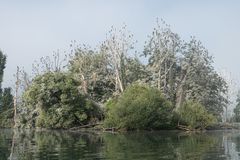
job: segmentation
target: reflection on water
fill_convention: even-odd
[[[26,130],[22,131],[4,130],[0,130],[0,160],[12,159],[23,160],[31,160],[35,159],[40,160],[49,159],[47,160],[58,159],[62,160],[66,159],[70,160],[81,159],[97,160],[102,159],[114,159],[124,160],[128,159],[145,160],[154,160],[158,159],[175,160],[193,160],[198,159],[221,160],[229,160],[231,159],[236,160],[240,159],[239,155],[240,149],[240,133],[237,131],[218,131],[187,135],[182,133],[170,131],[154,132],[135,132],[122,134],[100,133],[85,133],[62,131],[34,131]]]

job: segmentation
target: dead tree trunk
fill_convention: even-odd
[[[176,102],[176,106],[175,110],[178,110],[182,104],[184,100],[184,96],[185,92],[184,86],[187,78],[187,74],[185,74],[183,79],[181,81],[178,90],[177,88],[177,93],[176,98],[177,96]]]
[[[18,99],[18,94],[20,82],[20,77],[19,76],[20,72],[19,67],[17,67],[17,71],[15,76],[16,76],[15,88],[14,103],[14,128],[16,128],[17,111]]]

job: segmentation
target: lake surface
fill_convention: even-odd
[[[73,132],[65,131],[33,131],[27,130],[21,131],[0,129],[0,160],[5,160],[9,159],[18,160],[58,160],[77,160],[81,159],[90,160],[156,160],[196,160],[200,159],[207,160],[236,160],[240,159],[240,131],[214,131],[197,134],[186,134],[178,132],[169,131],[153,132],[134,132],[122,134],[102,133]]]

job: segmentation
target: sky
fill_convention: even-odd
[[[7,57],[7,63],[4,76],[4,81],[3,85],[12,87],[14,83],[13,75],[17,66],[23,67],[29,72],[31,72],[32,63],[36,60],[43,56],[52,55],[58,48],[63,55],[63,51],[69,51],[69,47],[72,40],[76,40],[78,44],[87,44],[94,47],[104,41],[107,33],[110,30],[111,26],[120,27],[124,24],[127,24],[129,30],[134,34],[134,38],[138,41],[136,48],[140,53],[142,51],[144,42],[148,39],[147,36],[151,34],[156,23],[156,18],[162,18],[170,25],[172,30],[177,33],[185,40],[189,40],[189,36],[194,36],[200,40],[214,58],[214,65],[217,71],[225,70],[230,73],[233,78],[240,81],[240,61],[240,1],[236,0],[140,0],[45,0],[0,0],[0,48]]]

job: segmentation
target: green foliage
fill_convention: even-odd
[[[4,88],[3,92],[0,97],[1,104],[0,107],[0,111],[1,111],[13,108],[13,95],[11,93],[11,88]]]
[[[59,58],[59,54],[55,54],[53,62],[49,57],[40,59],[41,65],[35,64],[33,69],[38,73],[31,83],[26,78],[25,74],[23,79],[26,83],[26,89],[23,94],[22,105],[19,109],[19,119],[21,123],[27,126],[33,126],[45,128],[67,128],[79,125],[83,125],[99,119],[102,115],[101,110],[95,105],[106,103],[105,111],[107,112],[105,123],[106,127],[113,127],[130,130],[139,129],[158,129],[167,128],[180,119],[182,123],[187,125],[191,128],[204,128],[215,121],[214,115],[219,121],[223,110],[229,102],[226,95],[228,88],[227,84],[223,78],[214,70],[213,63],[213,59],[201,42],[192,37],[189,42],[184,42],[177,33],[172,32],[170,26],[164,22],[161,24],[157,24],[145,45],[143,53],[147,63],[142,63],[138,56],[132,57],[132,53],[135,43],[133,39],[133,35],[128,32],[125,25],[118,31],[113,27],[110,31],[106,39],[99,48],[93,50],[89,47],[85,45],[73,49],[69,60],[67,73],[61,73],[61,62]],[[2,81],[3,70],[5,66],[6,57],[0,51],[0,85]],[[6,90],[4,106],[8,106],[11,100],[10,91]],[[236,118],[240,116],[240,107],[237,106],[235,110]],[[154,87],[152,88],[132,84],[138,82]],[[172,112],[174,107],[180,113]],[[42,71],[38,72],[40,66]]]
[[[71,58],[69,62],[69,70],[71,74],[73,74],[74,78],[81,84],[79,87],[81,91],[88,95],[91,99],[97,102],[105,102],[108,98],[112,96],[112,93],[115,88],[115,87],[112,81],[111,82],[112,71],[109,69],[107,60],[106,59],[106,55],[102,52],[98,51],[94,51],[89,48],[79,48],[75,49],[75,54]]]
[[[226,95],[228,87],[224,79],[214,70],[213,65],[213,57],[209,53],[207,49],[202,45],[202,43],[194,38],[192,38],[186,46],[186,50],[184,53],[184,58],[181,66],[182,70],[187,72],[186,75],[186,80],[184,84],[185,96],[184,100],[192,100],[197,101],[205,107],[207,111],[215,116],[220,120],[223,109],[227,106],[228,102]]]
[[[192,101],[187,101],[179,108],[178,113],[179,114],[181,123],[188,126],[190,129],[194,129],[198,128],[203,129],[217,121],[216,120],[215,117],[211,114],[209,114],[205,108],[199,103]]]
[[[1,103],[0,108],[0,128],[11,128],[13,125],[13,114],[14,116],[13,107],[13,97],[11,93],[11,88],[4,88],[4,90],[2,94],[1,92],[0,99]]]
[[[234,109],[234,115],[235,113],[234,117],[234,121],[239,122],[240,122],[240,90],[238,93],[236,103],[237,101],[236,107]]]
[[[86,97],[79,93],[78,89],[79,83],[67,74],[58,72],[54,73],[50,72],[39,76],[34,79],[32,84],[30,88],[23,94],[23,103],[29,111],[37,110],[35,123],[36,127],[47,128],[68,128],[79,125],[83,125],[89,123],[90,121],[99,119],[101,115],[100,109],[96,106],[89,100],[86,99]]]
[[[13,109],[12,108],[10,109],[5,110],[1,112],[0,113],[0,128],[11,128],[13,125],[13,114],[14,116],[13,111]]]
[[[5,104],[8,103],[8,99],[5,98],[9,98],[11,97],[7,97],[5,96],[11,95],[11,91],[10,88],[3,89],[5,90],[3,91],[2,87],[2,83],[3,79],[4,71],[6,63],[6,55],[3,54],[1,50],[0,51],[0,110],[4,110],[2,109],[8,105],[9,104]]]
[[[136,82],[143,81],[143,82],[146,81],[148,73],[147,75],[147,73],[146,66],[141,63],[140,59],[136,56],[133,58],[131,57],[126,59],[126,66],[125,71],[126,69],[126,80],[125,78],[126,85],[131,85],[131,84]]]
[[[0,53],[0,127],[8,128],[12,127],[13,123],[13,97],[11,93],[11,88],[6,88],[2,89],[2,83],[3,79],[4,71],[6,64],[6,55],[3,54],[1,50]]]
[[[3,54],[1,50],[0,51],[0,88],[3,86],[1,85],[3,80],[3,76],[6,63],[6,55]]]
[[[128,88],[125,91],[117,100],[113,100],[109,102],[107,108],[108,108],[107,115],[105,122],[105,127],[115,127],[119,129],[133,130],[136,129],[159,129],[168,127],[171,123],[172,113],[173,108],[170,102],[169,102],[162,96],[161,92],[156,89],[151,88],[146,86],[137,85],[133,85]]]
[[[163,21],[154,28],[152,33],[149,37],[149,39],[144,47],[143,55],[148,59],[147,68],[149,72],[149,78],[148,82],[152,87],[156,87],[161,90],[165,97],[173,103],[177,109],[182,105],[184,101],[192,100],[200,102],[209,112],[220,119],[224,108],[228,103],[228,98],[226,97],[227,89],[227,85],[223,78],[221,78],[214,69],[213,64],[213,59],[207,50],[199,40],[197,40],[192,36],[188,42],[184,42],[179,36],[171,30],[170,26]]]

